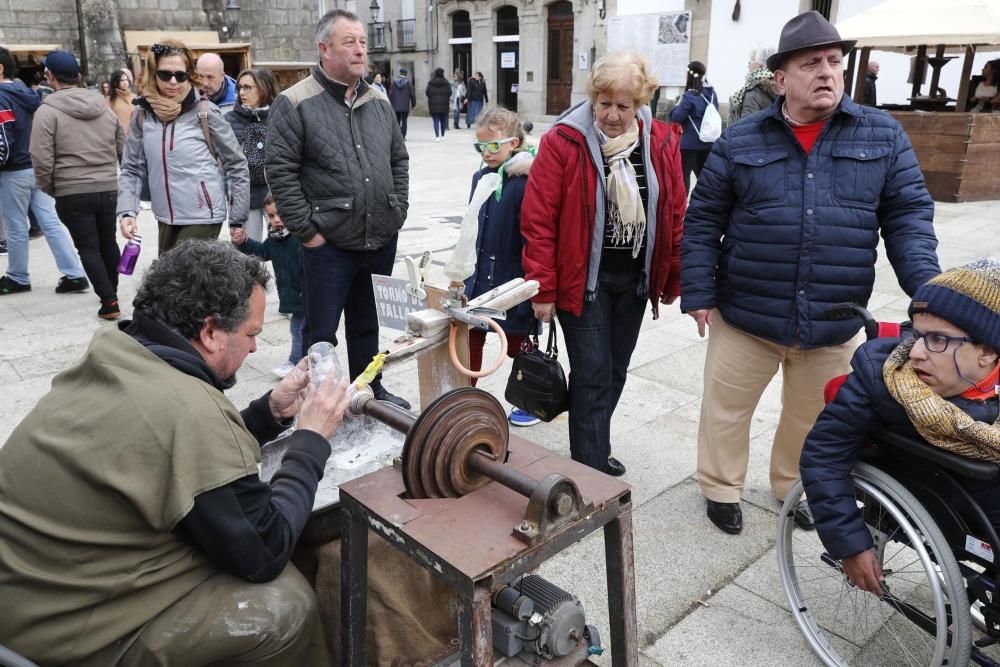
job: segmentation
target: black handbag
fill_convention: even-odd
[[[537,335],[531,335],[531,349],[523,351],[515,356],[512,369],[506,386],[505,397],[508,402],[548,423],[568,408],[568,390],[566,376],[558,360],[558,348],[556,338],[556,323],[554,318],[550,323],[547,348],[544,352],[540,349]]]

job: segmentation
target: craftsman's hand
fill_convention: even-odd
[[[675,302],[678,297],[676,296],[669,296],[665,295],[661,297],[661,303],[667,305],[671,305]]]
[[[327,242],[324,237],[320,233],[316,233],[312,238],[302,244],[304,246],[310,248],[314,248],[322,245]]]
[[[126,240],[134,240],[137,230],[137,224],[135,218],[127,216],[121,219],[119,223],[119,228],[122,235]]]
[[[296,415],[300,411],[304,397],[304,391],[309,382],[308,371],[308,360],[304,357],[279,383],[271,393],[269,400],[269,406],[273,415],[278,422],[282,422]]]
[[[550,302],[548,303],[532,303],[532,307],[535,318],[544,322],[550,322],[555,313],[555,302]]]
[[[873,549],[870,548],[852,557],[842,559],[842,566],[850,582],[859,588],[872,593],[882,599],[883,593],[881,584],[884,579],[880,565]]]
[[[704,338],[706,332],[706,326],[711,327],[713,323],[713,309],[700,309],[687,312],[697,323],[699,335]]]
[[[236,245],[242,245],[246,240],[247,236],[245,230],[241,227],[230,227],[230,233],[232,242]]]
[[[348,392],[348,381],[344,379],[335,380],[334,373],[329,373],[320,388],[308,387],[299,414],[297,428],[314,431],[329,440],[341,425],[345,411],[349,408],[350,400]]]

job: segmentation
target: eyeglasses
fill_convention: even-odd
[[[966,343],[973,343],[972,339],[966,336],[951,336],[936,332],[929,332],[925,333],[921,332],[916,329],[911,329],[911,338],[916,342],[922,338],[928,351],[935,353],[943,353],[948,349],[952,341],[957,341],[960,347]]]
[[[177,83],[182,83],[188,80],[189,76],[188,72],[182,70],[180,71],[156,70],[156,75],[158,79],[164,82],[168,82],[172,79],[176,79]]]
[[[253,84],[237,84],[237,89],[242,92],[248,92],[256,89],[258,87]]]
[[[497,153],[500,151],[502,145],[508,143],[517,139],[517,137],[509,137],[503,139],[487,142],[474,142],[473,146],[477,153],[482,154],[486,152]]]

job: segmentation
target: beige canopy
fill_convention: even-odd
[[[943,3],[939,0],[888,0],[866,11],[840,22],[836,26],[842,38],[857,40],[857,48],[870,47],[891,51],[910,51],[919,45],[944,45],[948,47],[963,47],[973,45],[1000,45],[1000,0],[949,0]]]

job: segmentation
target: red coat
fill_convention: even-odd
[[[597,182],[604,175],[596,169],[583,134],[568,125],[557,124],[543,135],[531,172],[521,208],[521,232],[525,239],[523,266],[526,279],[539,281],[539,292],[532,300],[536,303],[556,303],[556,308],[580,315],[584,301],[591,244],[594,230]],[[651,128],[650,165],[646,165],[647,178],[655,173],[660,189],[656,219],[656,231],[648,279],[650,300],[655,319],[661,298],[677,297],[680,293],[680,247],[686,203],[677,135],[664,123],[654,120]]]

